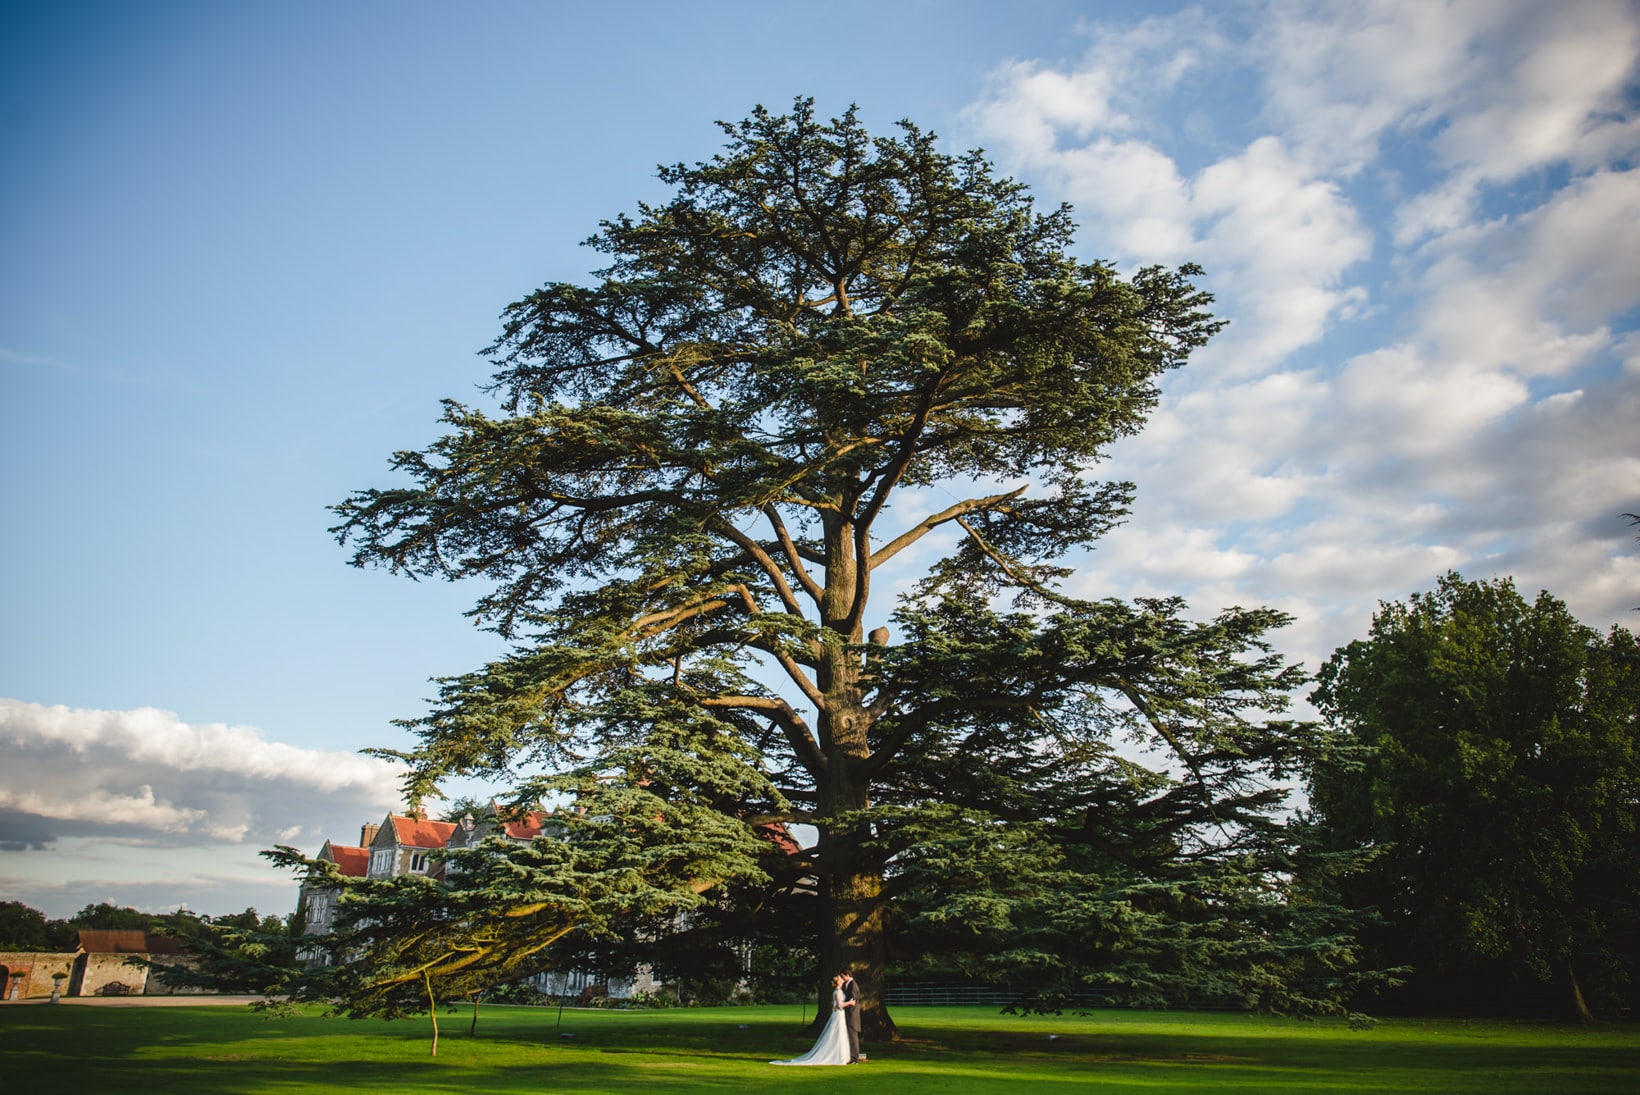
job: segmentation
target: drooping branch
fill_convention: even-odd
[[[1152,729],[1169,747],[1190,772],[1201,789],[1204,801],[1217,820],[1217,812],[1207,788],[1208,784],[1195,754],[1188,750],[1147,700],[1134,685],[1126,681],[1118,681],[1117,686],[1121,693],[1145,719]]]
[[[983,554],[992,560],[1010,579],[1043,599],[1077,611],[1085,611],[1095,607],[1091,602],[1065,596],[1050,588],[1028,572],[1014,560],[1008,558],[994,548],[978,530],[964,517],[956,517],[956,521]]]
[[[872,777],[879,775],[915,735],[947,718],[984,711],[995,712],[1028,710],[1032,702],[1026,697],[996,694],[983,697],[946,697],[922,705],[909,712],[896,716],[894,729],[878,743],[863,765],[863,770]]]

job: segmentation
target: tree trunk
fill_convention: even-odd
[[[860,844],[871,834],[836,830],[823,825],[819,839],[819,863],[825,886],[821,944],[819,950],[824,1006],[816,1021],[823,1024],[830,1007],[830,977],[845,970],[854,976],[861,1013],[861,1037],[881,1041],[896,1041],[899,1034],[886,1006],[887,924],[881,863]],[[850,789],[860,808],[867,804],[864,785]]]
[[[1565,978],[1570,991],[1569,1002],[1572,1017],[1575,1021],[1585,1024],[1592,1024],[1599,1022],[1588,1006],[1572,963],[1568,960],[1565,964]]]
[[[857,982],[862,1038],[883,1041],[897,1040],[898,1033],[885,1004],[886,926],[881,858],[862,846],[872,836],[855,822],[836,820],[870,806],[869,781],[862,771],[871,754],[868,736],[872,718],[864,703],[863,661],[857,649],[863,638],[859,612],[870,573],[856,558],[855,528],[848,520],[830,519],[825,524],[826,578],[820,610],[822,626],[843,642],[817,652],[817,684],[826,699],[819,714],[820,745],[826,759],[826,770],[816,774],[819,794],[819,865],[825,896],[819,952],[822,983],[829,986],[831,975],[847,970]],[[852,512],[852,502],[841,509]]]
[[[429,1000],[429,1011],[432,1027],[431,1056],[436,1056],[438,1045],[437,1005],[433,992],[429,975],[424,970],[424,980]]]
[[[829,929],[822,951],[823,973],[848,971],[855,979],[860,1008],[862,1038],[881,1041],[897,1041],[898,1032],[886,1005],[886,929],[881,876],[876,871],[864,870],[831,879],[831,895],[828,903]]]

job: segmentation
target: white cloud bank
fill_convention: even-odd
[[[315,852],[323,839],[355,840],[360,823],[377,819],[400,803],[397,771],[384,761],[354,754],[311,750],[270,741],[252,727],[186,724],[174,714],[149,708],[125,711],[73,709],[0,698],[0,892],[60,917],[90,901],[110,900],[153,908],[188,903],[207,912],[231,911],[217,896],[225,891],[284,895],[263,900],[266,907],[294,901],[294,888],[257,858],[256,852],[275,843],[295,843]]]
[[[1640,382],[1634,329],[1640,293],[1640,115],[1632,94],[1640,71],[1640,8],[1623,0],[1275,3],[1203,9],[1126,26],[1091,24],[1082,60],[1058,68],[1029,58],[998,66],[985,97],[965,113],[973,138],[1050,202],[1073,202],[1089,252],[1127,264],[1200,262],[1230,328],[1168,385],[1162,405],[1144,434],[1119,446],[1104,473],[1139,483],[1136,515],[1080,571],[1081,592],[1185,592],[1203,613],[1234,602],[1275,604],[1297,615],[1287,648],[1312,664],[1363,631],[1375,603],[1427,588],[1449,567],[1475,578],[1512,575],[1528,595],[1546,587],[1592,625],[1638,622],[1640,553],[1621,513],[1640,511]]]

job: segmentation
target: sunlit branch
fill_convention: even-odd
[[[719,529],[720,533],[740,547],[769,578],[786,609],[793,615],[803,617],[803,611],[784,573],[774,559],[757,541],[726,521],[717,521],[713,524]]]
[[[812,732],[801,715],[782,698],[769,696],[722,695],[696,698],[701,707],[759,711],[767,715],[780,726],[799,761],[816,779],[827,769],[827,760],[820,750]]]
[[[928,517],[871,555],[870,567],[875,569],[898,553],[941,525],[968,514],[994,508],[1023,494],[1028,488],[1028,484],[1005,493],[961,502]]]
[[[805,553],[792,538],[776,507],[772,504],[764,506],[763,511],[792,567],[792,571],[801,586],[817,605],[823,596],[823,588],[812,578],[804,564],[805,558],[822,563],[826,560],[823,553],[813,552]]]

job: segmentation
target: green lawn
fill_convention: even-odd
[[[806,1049],[797,1008],[731,1008],[644,1012],[566,1011],[547,1009],[485,1007],[474,1039],[465,1013],[442,1015],[439,1055],[428,1057],[428,1023],[328,1020],[314,1013],[269,1020],[240,1007],[126,1008],[0,1005],[0,1084],[10,1091],[254,1094],[347,1091],[468,1095],[616,1092],[871,1091],[884,1094],[976,1092],[1043,1095],[1098,1086],[1114,1092],[1453,1092],[1570,1094],[1640,1092],[1640,1027],[1626,1023],[1587,1028],[1531,1022],[1390,1020],[1360,1032],[1333,1021],[1301,1022],[1235,1014],[1106,1011],[1087,1016],[1022,1019],[983,1008],[901,1008],[895,1014],[906,1040],[865,1047],[871,1060],[856,1068],[781,1069],[765,1063]]]

